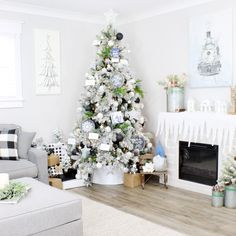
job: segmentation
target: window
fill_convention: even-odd
[[[21,27],[22,23],[4,21],[0,21],[0,108],[15,107],[22,107],[23,105],[22,93],[21,78],[21,72],[20,67],[21,63],[20,58],[20,41]]]

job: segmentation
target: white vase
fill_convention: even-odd
[[[123,180],[124,172],[120,168],[111,166],[103,166],[103,167],[95,169],[94,170],[92,180],[92,182],[96,184],[107,185],[116,185],[123,184]]]

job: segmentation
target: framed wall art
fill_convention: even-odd
[[[194,88],[201,87],[230,87],[232,84],[232,72],[233,28],[232,30],[233,24],[232,9],[220,12],[214,13],[208,15],[195,17],[191,19],[189,26],[190,46],[189,54],[190,62],[190,69],[189,73],[190,79],[190,87]]]
[[[40,95],[53,94],[59,94],[61,91],[60,68],[60,38],[59,31],[55,31],[42,29],[34,29],[35,51],[35,56],[36,90],[36,94]]]

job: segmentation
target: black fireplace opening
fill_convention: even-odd
[[[218,145],[213,145],[198,143],[191,143],[189,147],[188,142],[179,141],[179,179],[181,179],[193,182],[199,183],[210,186],[215,185],[218,178]]]

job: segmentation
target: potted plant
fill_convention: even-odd
[[[219,180],[219,182],[225,185],[225,201],[224,203],[226,208],[236,208],[236,157],[232,156],[230,156],[225,162],[223,166],[222,174]]]
[[[184,88],[186,81],[187,76],[184,73],[180,75],[174,74],[168,75],[163,81],[159,81],[158,84],[164,87],[165,90],[166,88],[167,100],[167,111],[170,112],[176,112],[183,111],[184,109]]]
[[[215,184],[217,185],[213,186],[212,191],[212,206],[215,207],[222,207],[224,202],[224,186],[219,184]]]

